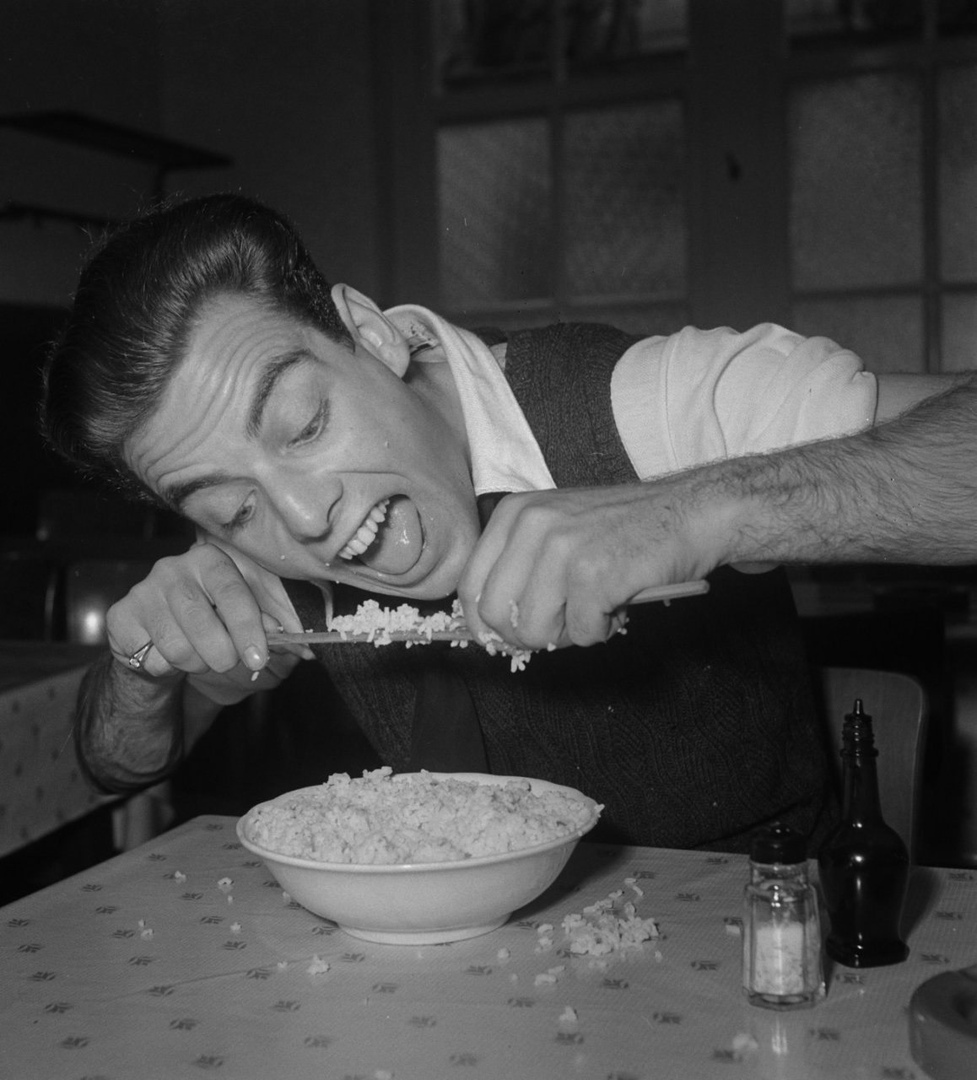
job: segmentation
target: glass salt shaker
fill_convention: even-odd
[[[743,987],[751,1004],[774,1009],[788,1009],[812,1006],[825,995],[822,969],[820,924],[816,891],[809,880],[804,837],[779,822],[754,836],[750,854],[750,881],[744,890]]]

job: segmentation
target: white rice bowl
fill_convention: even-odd
[[[261,857],[286,893],[311,912],[336,922],[347,933],[366,940],[402,944],[433,944],[478,936],[501,926],[513,912],[534,900],[557,878],[581,836],[595,826],[602,807],[578,791],[542,780],[477,774],[410,773],[394,775],[382,768],[353,781],[343,773],[322,784],[286,793],[252,808],[236,825],[241,845]]]

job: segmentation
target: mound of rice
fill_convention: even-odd
[[[384,608],[375,600],[371,599],[361,603],[353,614],[332,616],[328,622],[328,629],[344,635],[366,635],[367,640],[377,645],[388,645],[394,640],[391,635],[395,633],[409,633],[431,642],[436,632],[465,630],[466,626],[459,600],[454,600],[451,611],[437,611],[427,616],[421,616],[418,608],[404,603],[395,608]]]
[[[423,617],[416,607],[404,603],[395,608],[384,608],[376,600],[370,599],[361,603],[353,614],[332,616],[328,622],[328,629],[344,636],[364,636],[366,641],[378,647],[392,643],[394,634],[410,634],[412,638],[407,645],[431,643],[437,633],[468,632],[460,602],[455,598],[450,611],[438,611]],[[507,644],[502,637],[494,632],[478,634],[477,639],[490,655],[500,654],[510,657],[510,669],[513,673],[524,670],[532,655],[531,650],[519,649]],[[512,625],[517,626],[517,613],[513,602]],[[463,647],[468,644],[466,640],[456,640],[451,643]]]
[[[592,815],[591,805],[562,791],[532,792],[530,782],[519,779],[500,784],[486,784],[425,773],[393,775],[387,766],[353,779],[346,773],[334,774],[321,786],[254,808],[245,819],[245,833],[255,844],[277,853],[326,862],[354,864],[389,864],[445,862],[518,850],[567,836],[588,823]]]

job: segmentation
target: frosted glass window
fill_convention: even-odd
[[[444,81],[545,72],[552,59],[551,44],[555,31],[549,0],[439,0],[436,8],[435,33],[437,64]],[[676,50],[687,45],[687,0],[563,0],[558,9],[562,23],[563,52],[571,64],[612,61],[618,58]]]
[[[879,3],[875,0],[785,0],[787,25],[790,35],[803,36],[814,35],[847,36],[857,39],[918,34],[922,26],[922,15],[919,0],[903,0],[897,3]]]
[[[534,69],[546,71],[551,28],[549,0],[439,0],[436,11],[435,36],[438,68],[446,82],[494,73],[522,73]]]
[[[943,354],[941,367],[942,371],[962,371],[977,370],[977,294],[950,294],[943,297],[942,350]]]
[[[939,146],[941,269],[943,277],[948,281],[977,280],[977,67],[945,68],[940,76],[940,135]]]
[[[846,13],[835,0],[785,0],[786,21],[789,34],[799,36],[843,33],[847,28]]]
[[[590,0],[586,3],[564,0],[566,54],[571,60],[610,60],[640,53],[655,53],[686,47],[687,0]]]
[[[859,355],[867,368],[874,372],[922,373],[925,369],[925,355],[921,299],[913,297],[863,297],[850,299],[794,300],[791,328],[806,336],[822,335],[830,338]]]
[[[922,272],[921,132],[918,83],[911,75],[881,74],[800,85],[792,92],[789,111],[790,169],[790,234],[793,283],[795,290],[918,283]]]
[[[635,5],[639,34],[639,51],[650,52],[685,44],[687,32],[688,4],[687,0],[641,0]]]
[[[540,119],[514,121],[443,128],[438,132],[441,286],[444,304],[457,311],[472,305],[550,296],[550,221],[549,146],[545,121]]]
[[[609,296],[638,293],[677,297],[686,293],[687,263],[687,231],[685,201],[685,145],[681,103],[672,100],[632,106],[573,113],[567,117],[565,136],[565,205],[566,283],[569,294],[577,296]]]

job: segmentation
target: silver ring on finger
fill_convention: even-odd
[[[146,657],[153,646],[153,641],[149,640],[130,655],[127,661],[129,666],[134,670],[140,670]]]

